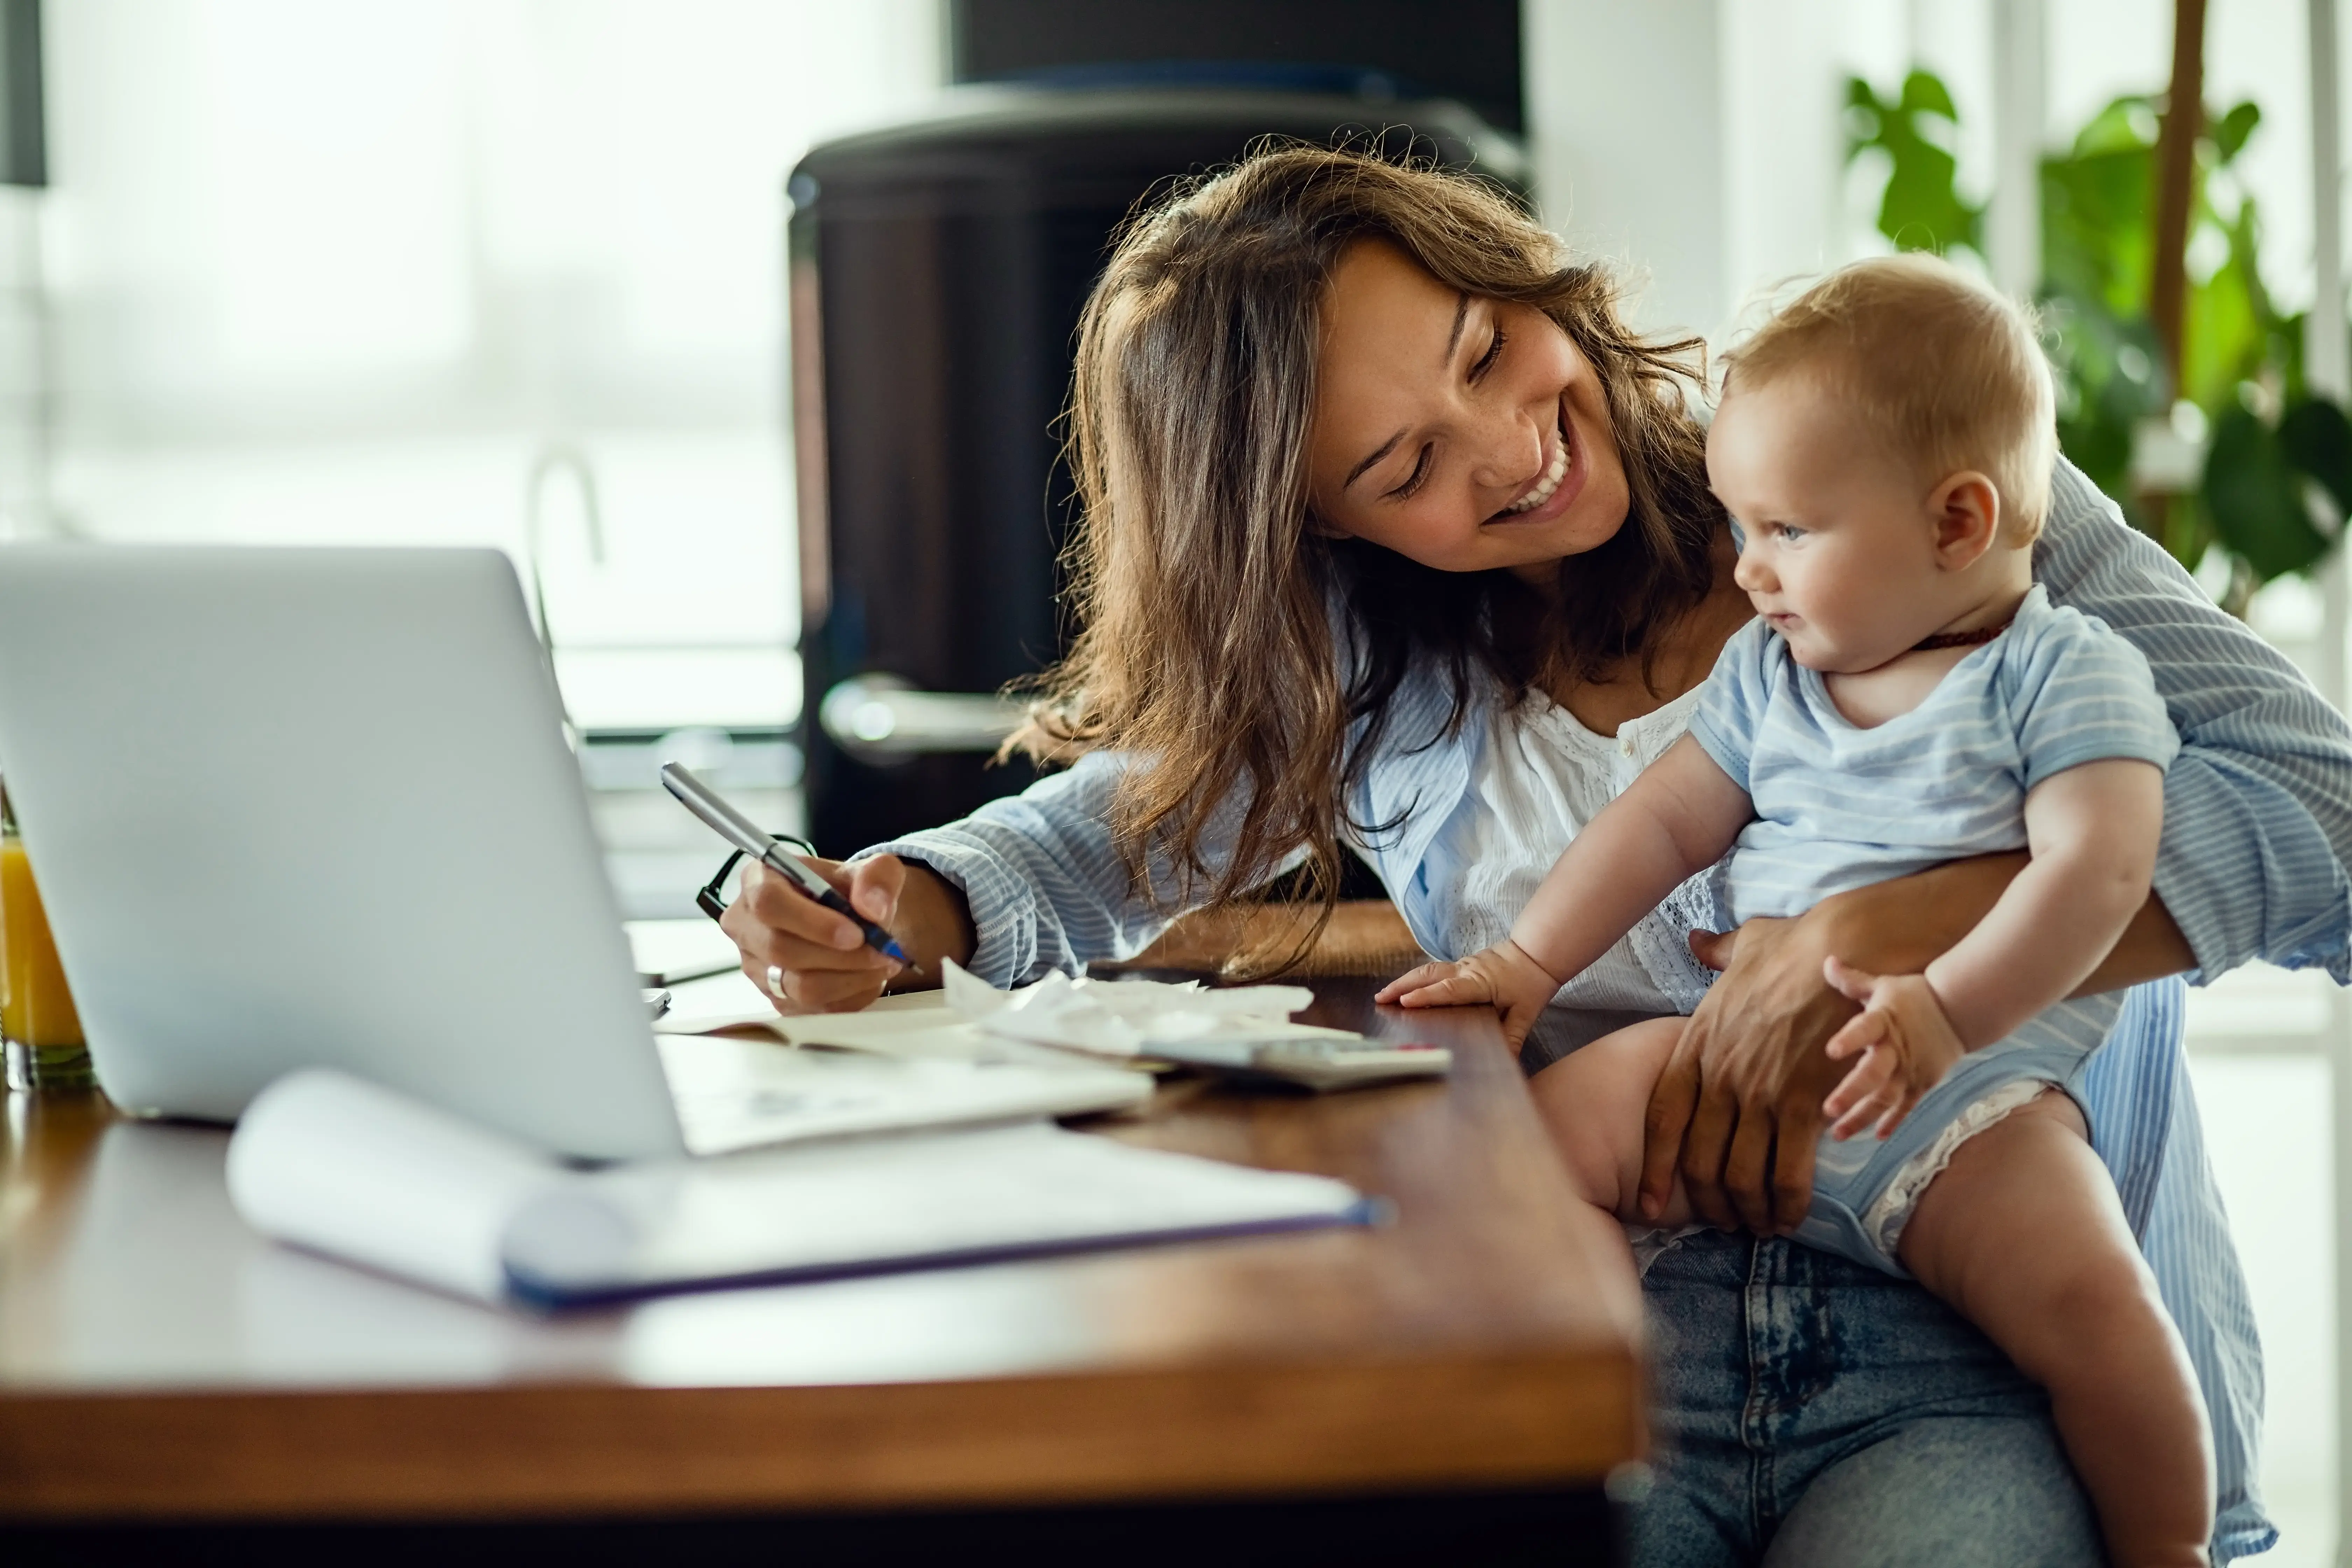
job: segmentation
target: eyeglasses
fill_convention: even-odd
[[[715,922],[720,920],[730,903],[723,890],[724,884],[744,857],[745,851],[739,849],[730,853],[712,879],[698,890],[695,900],[698,907]],[[814,856],[815,848],[806,839],[792,835],[770,833],[770,840],[793,846],[806,855]]]

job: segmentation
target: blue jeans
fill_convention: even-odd
[[[1656,1260],[1645,1283],[1658,1342],[1654,1352],[1660,1484],[1636,1518],[1637,1562],[1646,1568],[1706,1563],[2098,1563],[2089,1513],[2048,1422],[2044,1399],[1979,1333],[1916,1287],[1807,1247],[1708,1234],[1691,1237]],[[2221,1499],[2214,1557],[2221,1563],[2268,1549],[2276,1540],[2255,1486],[2263,1408],[2262,1360],[2250,1300],[2203,1147],[2200,1122],[2182,1058],[2183,984],[2172,979],[2132,988],[2108,1045],[2091,1057],[2073,1087],[2188,1348],[2213,1420]],[[1549,1009],[1521,1053],[1529,1072],[1642,1016]]]
[[[1654,1336],[1654,1486],[1632,1513],[1635,1568],[1862,1568],[2096,1565],[2104,1559],[2095,1521],[2059,1446],[2044,1396],[1980,1332],[1916,1284],[1789,1241],[1708,1232],[1688,1237],[1656,1259],[1644,1282]]]

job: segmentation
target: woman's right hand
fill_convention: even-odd
[[[741,887],[719,924],[743,954],[743,973],[776,1003],[778,1013],[853,1013],[881,994],[904,966],[867,946],[859,928],[761,865],[745,865]],[[935,921],[919,918],[945,896],[962,913],[962,897],[926,868],[910,868],[898,856],[875,856],[850,866],[836,860],[808,860],[813,868],[844,893],[856,911],[887,930],[923,965],[935,972],[940,954],[969,958],[969,942],[941,941]],[[910,889],[910,879],[932,885]]]

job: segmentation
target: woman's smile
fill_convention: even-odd
[[[1513,502],[1486,521],[1488,526],[1549,521],[1568,510],[1582,489],[1586,465],[1579,460],[1574,427],[1563,396],[1559,419],[1548,446],[1557,443],[1543,468]]]

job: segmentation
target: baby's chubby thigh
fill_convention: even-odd
[[[1672,1016],[1644,1021],[1595,1039],[1538,1072],[1530,1081],[1530,1093],[1569,1173],[1573,1189],[1585,1200],[1622,1219],[1640,1220],[1635,1206],[1643,1159],[1644,1121],[1650,1097],[1686,1026],[1685,1018]],[[1678,1184],[1666,1213],[1650,1223],[1674,1226],[1688,1221],[1687,1207]]]

